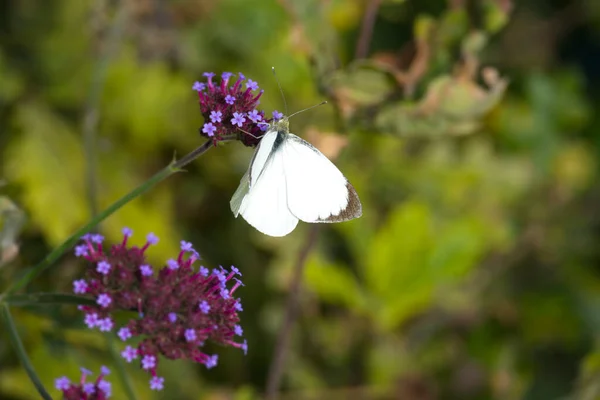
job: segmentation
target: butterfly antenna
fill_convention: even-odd
[[[283,90],[281,85],[275,72],[275,68],[273,67],[272,66],[272,71],[279,88],[284,104],[285,110],[285,115],[289,114],[288,113],[287,105]]]
[[[314,105],[310,107],[300,110],[288,116],[288,118],[290,118],[295,115],[303,112],[317,107],[322,105],[327,104],[327,101],[324,101],[316,105]]]

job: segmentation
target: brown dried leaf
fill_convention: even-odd
[[[306,139],[323,153],[328,158],[333,161],[338,157],[342,149],[348,145],[348,137],[336,133],[328,132],[326,133],[321,131],[314,127],[309,127],[306,131]]]

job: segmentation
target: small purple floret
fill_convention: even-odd
[[[103,242],[104,238],[102,235],[98,234],[92,234],[90,237],[90,241],[97,244],[101,244]]]
[[[138,353],[136,349],[130,346],[128,346],[121,352],[121,356],[129,363],[133,362],[131,361],[135,359],[136,359],[138,355]]]
[[[199,305],[199,309],[203,312],[201,313],[207,314],[210,310],[210,306],[206,300],[202,300],[200,304]]]
[[[191,242],[181,241],[180,244],[180,249],[183,251],[193,251],[193,246]]]
[[[164,386],[164,379],[163,377],[155,376],[150,380],[150,389],[152,390],[156,390],[158,391],[163,390]]]
[[[145,355],[142,359],[142,368],[145,370],[153,369],[156,365],[156,357],[152,355]]]
[[[234,333],[239,336],[242,336],[243,334],[243,330],[241,326],[239,325],[235,325],[234,329]]]
[[[69,389],[71,383],[69,379],[65,376],[58,378],[55,381],[55,385],[56,389],[64,391]]]
[[[89,313],[88,315],[87,313],[84,319],[84,323],[85,323],[87,327],[91,329],[96,327],[97,326],[99,321],[98,316],[96,313]]]
[[[205,84],[197,81],[193,83],[192,89],[195,91],[200,92],[204,90],[206,86]]]
[[[111,383],[105,380],[100,380],[97,385],[100,390],[104,393],[106,397],[110,397],[112,393],[112,387]]]
[[[233,105],[235,102],[236,98],[234,96],[228,95],[225,98],[225,102],[230,105]]]
[[[159,242],[159,238],[153,233],[149,233],[146,238],[147,242],[150,244],[154,245],[158,243]]]
[[[205,123],[202,129],[202,132],[207,134],[210,137],[214,136],[215,131],[216,133],[217,128],[210,122],[206,123]]]
[[[179,265],[177,261],[173,259],[169,259],[167,262],[167,267],[171,270],[177,270],[179,267]]]
[[[251,90],[253,91],[258,89],[259,88],[257,82],[253,81],[252,79],[248,79],[247,83],[246,84],[246,88]]]
[[[198,338],[194,329],[186,329],[184,335],[187,342],[192,342],[196,340]]]
[[[83,279],[81,279],[73,281],[73,292],[76,294],[83,294],[87,292],[88,286],[87,282]]]
[[[113,321],[110,317],[106,317],[106,318],[98,320],[97,325],[100,331],[105,332],[111,331],[114,325]]]
[[[221,122],[222,120],[222,115],[223,115],[221,111],[211,111],[210,116],[211,122],[216,123]]]
[[[75,255],[76,257],[80,257],[88,255],[88,247],[86,244],[82,244],[75,247]]]
[[[205,365],[207,369],[210,369],[216,366],[218,362],[218,355],[214,354],[216,355],[211,356],[210,355],[206,361],[205,360]]]
[[[140,268],[140,272],[142,275],[143,276],[152,276],[153,274],[153,270],[151,266],[147,265],[141,265]]]
[[[132,337],[132,334],[129,328],[125,327],[122,327],[118,332],[118,334],[119,338],[123,341],[125,341]]]
[[[234,125],[237,125],[238,127],[242,127],[243,124],[246,120],[242,113],[234,112],[233,115],[234,118],[231,119],[231,123]]]
[[[97,266],[96,270],[101,274],[106,275],[110,272],[111,266],[108,262],[104,261],[100,261]]]
[[[235,308],[237,312],[238,311],[242,312],[243,310],[243,308],[240,300],[238,299],[237,299],[235,304]]]
[[[84,393],[90,395],[94,394],[96,390],[95,388],[95,384],[90,382],[88,383],[84,383],[82,389]]]
[[[110,296],[107,294],[103,293],[99,295],[98,296],[96,303],[97,301],[97,304],[104,308],[108,307],[112,302],[112,300]]]
[[[253,121],[252,122],[256,123],[262,121],[262,117],[257,110],[254,110],[248,113],[248,115],[249,119]]]

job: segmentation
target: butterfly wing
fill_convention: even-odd
[[[341,222],[360,217],[362,213],[362,206],[354,188],[334,164],[317,149],[309,143],[295,135],[289,133],[281,145],[281,150],[277,152],[282,154],[287,188],[287,204],[291,213],[299,219],[306,222]]]
[[[240,208],[242,204],[243,200],[249,192],[249,169],[243,176],[238,187],[232,197],[230,201],[230,206],[231,210],[236,218],[238,217]]]
[[[274,149],[278,134],[274,131],[269,131],[263,138],[258,147],[248,170],[242,179],[238,188],[231,199],[230,204],[232,211],[236,217],[240,214],[251,225],[262,233],[272,236],[285,236],[296,227],[298,220],[290,211],[287,204],[286,179],[283,166],[283,155],[281,151]]]

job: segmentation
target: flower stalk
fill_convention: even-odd
[[[181,171],[183,167],[202,155],[212,147],[212,141],[207,141],[201,146],[191,152],[179,160],[174,160],[167,166],[143,183],[98,214],[61,244],[48,254],[42,261],[32,268],[27,271],[24,276],[7,289],[0,297],[0,304],[4,303],[6,296],[24,287],[37,276],[48,268],[64,254],[68,250],[74,246],[81,237],[122,207],[142,194],[146,192],[160,182],[174,174]],[[222,137],[221,141],[233,140],[232,136]]]

